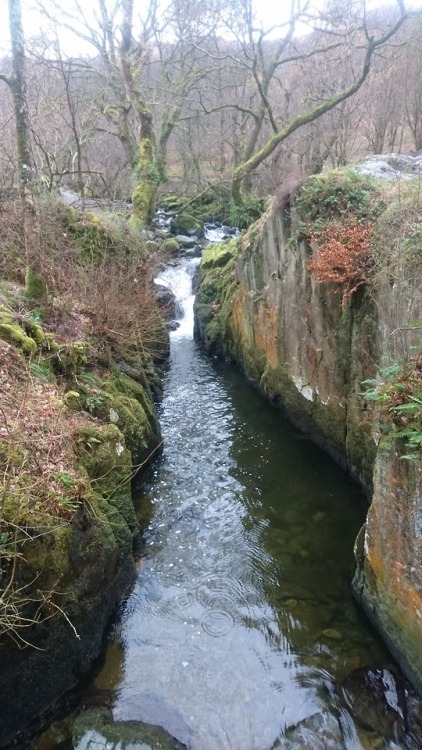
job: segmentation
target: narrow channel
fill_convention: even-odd
[[[98,689],[112,688],[114,720],[140,720],[161,725],[193,750],[268,750],[280,746],[288,730],[314,714],[319,715],[323,734],[333,717],[341,723],[344,743],[332,747],[361,748],[351,717],[339,706],[335,684],[350,671],[362,665],[380,667],[389,658],[355,604],[349,590],[353,569],[353,542],[365,515],[365,499],[337,466],[291,426],[246,383],[241,373],[231,365],[211,361],[193,340],[191,279],[195,261],[186,261],[166,272],[166,279],[176,289],[185,312],[179,328],[172,333],[171,356],[159,413],[165,440],[163,453],[150,471],[139,498],[139,507],[150,514],[137,582],[113,630],[105,664],[96,681]]]

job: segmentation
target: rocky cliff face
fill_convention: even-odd
[[[402,453],[393,440],[390,452],[377,448],[380,441],[376,416],[362,395],[363,381],[374,378],[381,367],[409,354],[420,342],[420,332],[404,331],[411,320],[422,319],[422,296],[415,291],[418,284],[408,266],[394,263],[394,272],[380,264],[378,284],[370,290],[360,289],[343,308],[341,291],[332,286],[316,284],[308,270],[308,261],[311,251],[301,232],[301,220],[294,207],[287,206],[263,217],[229,253],[213,249],[206,251],[199,280],[196,307],[196,333],[211,353],[231,358],[240,365],[249,379],[272,401],[283,408],[294,422],[350,472],[370,494],[374,485],[373,501],[359,543],[359,567],[354,584],[355,593],[412,681],[422,689],[422,661],[418,649],[422,634],[422,579],[421,562],[422,540],[422,475],[419,457],[410,462],[399,458]],[[387,228],[396,227],[392,219]]]
[[[353,583],[354,592],[371,620],[383,636],[392,653],[415,685],[422,691],[422,653],[420,648],[422,632],[422,469],[421,462],[410,462],[401,460],[396,449],[392,448],[389,452],[379,452],[376,459],[374,477],[374,490],[366,524],[356,541],[356,557],[358,566]]]
[[[309,250],[304,240],[292,240],[290,216],[279,212],[265,218],[259,230],[256,226],[243,241],[237,260],[233,260],[229,271],[231,275],[230,314],[220,316],[227,304],[222,304],[217,277],[215,285],[210,289],[209,279],[213,272],[212,256],[205,254],[202,279],[197,298],[197,330],[211,351],[230,356],[243,368],[246,374],[267,397],[286,410],[290,418],[367,487],[371,485],[375,444],[371,436],[371,424],[365,413],[361,397],[362,381],[373,376],[379,356],[377,307],[364,293],[350,305],[342,309],[340,295],[315,284],[307,270]],[[219,334],[215,335],[217,321]]]

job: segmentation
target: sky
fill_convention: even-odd
[[[287,19],[289,14],[290,0],[256,0],[256,18],[264,27],[268,28]],[[40,32],[41,28],[45,27],[45,21],[35,9],[35,0],[21,0],[25,36],[28,39]],[[7,55],[10,48],[8,22],[8,0],[0,0],[0,56]],[[68,31],[61,29],[59,33],[65,53],[70,55],[89,54],[90,48],[77,39]],[[366,0],[366,4],[369,9],[394,5],[394,0]],[[406,0],[407,8],[422,9],[422,0]],[[97,0],[83,0],[82,5],[88,12],[97,5]],[[70,8],[73,0],[59,0],[61,7],[65,10]],[[312,0],[313,7],[319,7],[323,6],[323,0]],[[360,3],[364,0],[343,0],[343,4]],[[306,27],[299,27],[299,33],[306,33]],[[139,5],[144,5],[145,0],[139,0]]]

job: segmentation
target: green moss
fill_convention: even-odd
[[[80,369],[84,367],[87,361],[86,352],[86,346],[84,342],[73,342],[68,344],[60,345],[52,360],[53,366],[59,373],[64,374],[69,377],[75,374]]]
[[[59,349],[51,333],[45,333],[40,324],[28,316],[19,315],[19,321],[9,310],[0,307],[0,338],[14,345],[29,356],[39,349],[49,353],[56,353]]]
[[[89,737],[93,736],[95,738],[91,744],[124,750],[147,748],[158,750],[184,750],[185,746],[175,739],[166,731],[158,726],[146,724],[139,721],[135,722],[114,722],[111,711],[102,708],[100,709],[90,709],[83,712],[78,716],[72,728],[73,742],[75,747],[85,747]]]
[[[234,266],[240,245],[240,240],[230,240],[221,244],[208,246],[204,253],[200,268],[200,275],[195,305],[196,324],[199,329],[200,335],[209,351],[221,356],[225,355],[230,348],[229,337],[229,322],[231,314],[233,296],[237,287],[234,275]]]
[[[376,180],[369,176],[361,176],[351,169],[339,171],[332,171],[310,177],[299,190],[295,198],[295,206],[298,212],[300,221],[304,223],[306,228],[312,227],[314,231],[321,229],[334,220],[344,219],[352,215],[361,220],[375,220],[382,212],[385,206],[380,187]]]
[[[183,198],[181,195],[171,194],[161,194],[159,197],[159,206],[169,211],[178,211],[182,208],[183,204]]]
[[[82,406],[82,402],[81,395],[79,392],[72,390],[65,392],[63,399],[66,406],[68,408],[71,410],[77,411],[81,410]]]
[[[44,340],[43,349],[47,352],[54,354],[58,352],[60,347],[59,346],[54,339],[54,338],[53,334],[49,333],[44,333]]]
[[[23,322],[23,326],[26,333],[29,336],[35,341],[38,347],[43,347],[46,342],[46,337],[44,332],[40,325],[34,321],[29,318],[25,318]]]
[[[154,147],[150,138],[146,137],[142,137],[140,141],[136,161],[137,184],[132,194],[132,215],[131,219],[133,223],[141,228],[149,224],[152,220],[155,209],[155,201],[156,191],[160,181],[160,175],[156,165]]]
[[[178,241],[174,238],[169,238],[163,241],[161,248],[167,253],[177,253],[180,249],[180,245]]]
[[[134,453],[138,451],[147,449],[152,436],[152,429],[146,413],[142,405],[135,398],[121,394],[114,388],[112,384],[105,383],[103,390],[105,397],[103,404],[99,405],[95,412],[99,416],[104,419],[109,419],[116,422],[125,437],[126,443],[129,449]]]
[[[231,199],[229,205],[229,219],[231,224],[240,228],[241,229],[245,229],[258,220],[265,210],[266,204],[265,198],[249,193],[251,194],[243,194],[240,202],[236,202]]]
[[[204,251],[201,262],[201,272],[207,269],[226,265],[237,257],[240,245],[240,239],[232,239],[220,244],[210,244]]]
[[[94,494],[92,502],[96,505],[99,498],[105,499],[113,511],[113,520],[117,523],[115,514],[119,513],[124,521],[131,530],[137,530],[137,522],[131,496],[130,482],[132,475],[132,460],[130,452],[125,446],[125,438],[115,423],[101,426],[86,426],[80,429],[77,438],[77,450],[80,462],[90,478]],[[104,510],[105,506],[101,503],[100,507]]]
[[[20,349],[24,354],[31,355],[35,353],[37,349],[37,344],[33,339],[26,335],[20,326],[9,318],[10,322],[7,322],[7,318],[5,319],[0,313],[0,337],[7,342],[14,345]]]
[[[31,269],[27,267],[25,278],[25,293],[28,299],[38,302],[42,301],[46,295],[46,288],[45,283],[40,274],[37,273]]]
[[[24,554],[26,563],[34,574],[42,576],[42,581],[45,586],[48,582],[53,587],[57,587],[60,580],[67,576],[69,569],[69,552],[73,531],[71,526],[67,523],[63,523],[57,527],[57,522],[55,526],[52,530],[45,530],[39,529],[37,537],[32,539],[29,544],[24,544]]]
[[[190,213],[181,212],[174,220],[174,228],[177,234],[189,234],[190,232],[194,232],[199,235],[203,234],[204,228],[204,223],[199,219]]]

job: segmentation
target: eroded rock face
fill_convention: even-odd
[[[341,308],[341,295],[315,285],[307,270],[309,250],[304,241],[293,241],[290,220],[280,212],[266,218],[259,232],[255,227],[246,237],[232,273],[235,278],[235,290],[230,299],[230,312],[222,316],[217,313],[227,302],[212,292],[219,281],[208,283],[213,273],[217,276],[217,265],[203,267],[197,302],[197,329],[212,353],[227,355],[239,363],[247,375],[267,397],[284,408],[291,419],[366,486],[370,487],[375,449],[370,422],[362,418],[361,381],[374,376],[378,356],[378,311],[369,297],[362,295],[352,306]],[[214,335],[217,321],[221,329]]]
[[[353,583],[354,593],[375,625],[382,634],[390,649],[414,684],[422,691],[422,653],[421,649],[422,627],[422,467],[419,462],[402,460],[393,446],[389,452],[380,452],[375,463],[373,499],[368,514],[365,532],[362,536],[363,549],[357,550],[358,566]]]
[[[196,333],[211,353],[230,358],[240,365],[248,377],[271,400],[284,408],[292,419],[370,491],[374,480],[374,494],[365,531],[361,534],[358,552],[359,568],[354,583],[354,592],[408,676],[422,690],[422,471],[421,462],[399,459],[400,449],[393,446],[390,453],[377,453],[379,434],[362,395],[363,381],[373,378],[384,364],[403,360],[405,353],[420,345],[420,331],[411,331],[411,320],[422,320],[422,295],[415,293],[411,267],[393,277],[387,273],[375,291],[358,291],[347,306],[341,307],[341,294],[315,283],[306,268],[310,250],[302,239],[295,212],[282,209],[261,219],[242,240],[236,259],[229,255],[225,265],[211,259],[201,267],[196,306]]]

